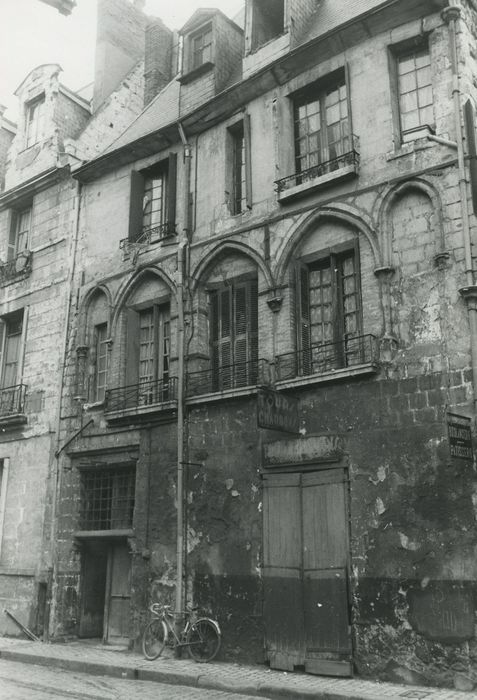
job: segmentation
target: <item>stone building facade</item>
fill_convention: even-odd
[[[30,72],[18,88],[19,118],[17,127],[2,117],[0,136],[0,361],[0,564],[1,634],[22,634],[12,619],[3,613],[4,608],[37,634],[47,634],[53,585],[56,493],[58,469],[60,405],[65,366],[68,319],[75,304],[73,286],[81,186],[70,174],[81,158],[91,157],[123,131],[143,106],[143,52],[142,48],[121,67],[125,72],[102,93],[96,109],[92,110],[91,101],[67,88],[60,81],[61,67],[56,64],[41,65]],[[111,15],[107,2],[99,2],[99,24],[102,29]],[[135,13],[138,26],[144,31],[145,15],[124,0],[122,4]],[[121,12],[121,3],[115,3],[116,12]]]
[[[477,683],[475,530],[476,478],[469,437],[474,432],[477,383],[477,309],[473,246],[476,232],[473,195],[476,13],[473,1],[343,0],[268,2],[246,0],[244,28],[214,10],[198,10],[181,30],[178,62],[175,38],[155,22],[145,46],[161,54],[160,69],[150,54],[144,59],[160,91],[154,98],[147,89],[146,108],[110,146],[74,171],[81,190],[66,361],[61,402],[51,635],[102,636],[106,641],[138,643],[151,601],[197,604],[218,617],[223,631],[225,656],[331,675],[351,675],[471,688]],[[288,432],[272,430],[275,415],[290,406]]]

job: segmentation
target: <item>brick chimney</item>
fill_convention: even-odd
[[[95,75],[93,101],[93,113],[97,110],[138,62],[144,57],[144,38],[147,19],[141,8],[141,1],[132,3],[128,0],[98,0],[97,11],[97,31],[95,65]]]
[[[150,20],[146,27],[145,40],[145,69],[144,76],[145,80],[144,99],[144,106],[146,106],[162,89],[172,78],[173,32],[165,26],[163,22],[157,18]]]

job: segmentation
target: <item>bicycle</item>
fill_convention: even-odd
[[[154,617],[145,627],[142,640],[142,648],[144,656],[147,660],[156,660],[161,654],[167,644],[173,649],[180,647],[188,647],[190,656],[197,662],[202,663],[208,662],[215,658],[220,648],[221,642],[221,632],[218,622],[206,617],[195,619],[196,608],[189,608],[184,612],[177,612],[172,610],[171,606],[154,603],[148,608]],[[178,634],[176,630],[176,620],[181,617],[185,619],[182,631]]]

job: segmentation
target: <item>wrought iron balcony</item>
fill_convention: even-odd
[[[334,372],[338,370],[351,369],[360,365],[377,365],[379,354],[378,342],[374,335],[369,334],[359,336],[349,337],[338,342],[318,344],[314,345],[307,349],[277,356],[275,368],[277,381],[292,379],[301,376],[321,375]]]
[[[245,362],[240,362],[230,365],[219,367],[211,367],[205,370],[187,373],[187,396],[191,397],[209,393],[213,393],[270,383],[270,377],[269,363],[266,360],[256,359]]]
[[[144,229],[140,235],[134,240],[127,238],[120,240],[119,248],[123,250],[123,259],[128,259],[131,255],[146,249],[152,244],[172,237],[176,235],[176,225],[173,223],[168,222],[148,229]]]
[[[317,164],[307,169],[280,179],[275,182],[278,198],[283,199],[305,192],[326,182],[343,177],[358,173],[360,159],[359,150],[359,139],[356,135],[351,135],[351,149],[344,153],[335,157]]]
[[[157,380],[142,382],[136,384],[107,390],[105,400],[106,408],[106,412],[125,411],[129,409],[138,409],[144,407],[158,406],[172,402],[176,402],[177,398],[177,377],[170,377],[167,381],[161,380]]]
[[[30,251],[23,251],[14,258],[4,263],[0,264],[0,284],[5,285],[16,281],[29,275],[31,271],[31,263],[32,255]]]
[[[24,414],[26,392],[27,388],[26,385],[20,384],[18,385],[12,386],[0,389],[0,419]]]

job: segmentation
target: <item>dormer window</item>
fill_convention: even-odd
[[[26,104],[26,147],[28,148],[41,140],[43,136],[45,99],[43,94],[41,96]]]
[[[212,28],[210,24],[208,24],[190,37],[191,53],[190,51],[191,61],[190,70],[194,70],[207,63],[212,61]]]
[[[284,0],[252,0],[252,38],[251,45],[252,51],[284,33],[285,27],[285,5]]]

